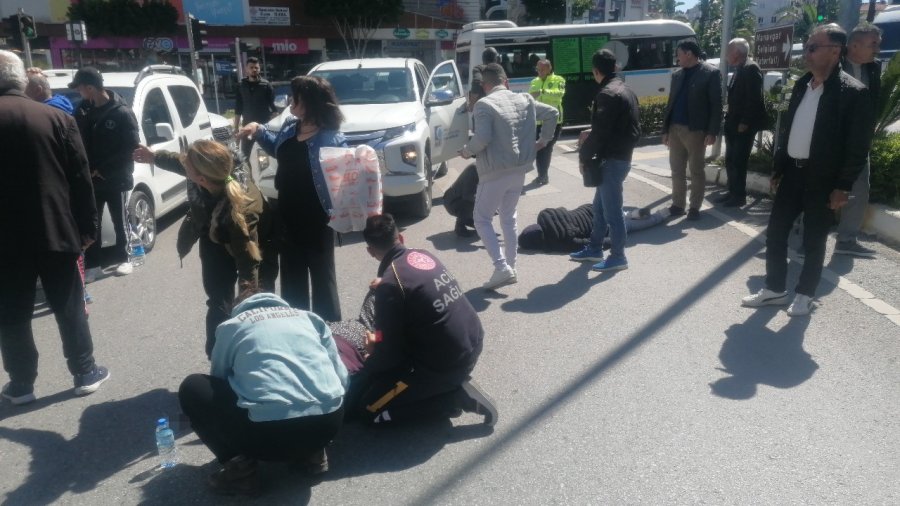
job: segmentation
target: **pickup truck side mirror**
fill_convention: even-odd
[[[288,95],[277,95],[274,100],[274,105],[277,109],[282,110],[288,106]]]
[[[426,97],[425,104],[428,107],[436,106],[445,105],[452,103],[454,99],[452,91],[446,90],[434,90]]]
[[[167,123],[156,123],[155,126],[156,135],[160,142],[169,141],[175,139],[175,135],[174,130],[172,125]]]

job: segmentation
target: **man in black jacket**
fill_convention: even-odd
[[[846,205],[850,189],[864,167],[872,136],[873,109],[868,90],[858,81],[841,70],[840,59],[847,40],[846,33],[835,23],[814,28],[804,47],[804,58],[809,72],[794,85],[788,110],[783,120],[775,155],[772,181],[775,197],[767,231],[765,288],[742,299],[743,306],[754,307],[783,304],[789,299],[786,291],[787,261],[787,242],[793,223],[799,214],[803,213],[803,244],[806,256],[796,289],[796,295],[788,309],[789,316],[808,315],[821,275],[828,231],[834,220],[834,211]]]
[[[248,57],[245,67],[246,74],[239,84],[235,100],[234,130],[238,131],[239,127],[254,122],[265,125],[279,111],[274,104],[275,95],[274,88],[270,82],[260,76],[260,64],[258,59],[254,57]],[[246,137],[241,142],[242,153],[245,157],[249,157],[254,140],[250,137]]]
[[[391,214],[369,217],[363,235],[367,244],[367,251],[380,262],[375,282],[375,332],[367,337],[367,346],[371,350],[362,370],[353,377],[348,395],[348,411],[366,423],[385,423],[454,416],[461,410],[483,414],[487,425],[496,424],[497,412],[492,401],[469,378],[482,349],[484,332],[478,316],[452,274],[429,251],[406,249]]]
[[[133,187],[134,163],[132,159],[132,153],[139,143],[139,132],[136,119],[131,108],[121,96],[103,87],[103,79],[99,71],[92,67],[85,67],[77,71],[68,88],[76,89],[83,98],[74,114],[88,155],[97,209],[101,214],[104,204],[108,207],[115,230],[116,241],[113,252],[113,263],[117,263],[116,274],[126,275],[134,271],[127,254],[128,232],[126,228],[126,195]],[[85,261],[87,269],[85,274],[86,282],[93,281],[99,273],[101,262],[100,253],[101,245],[100,240],[101,234],[98,229],[97,241],[85,251]]]
[[[599,83],[600,89],[593,103],[591,130],[582,134],[583,141],[579,153],[580,170],[583,174],[592,160],[600,160],[602,180],[596,190],[593,205],[593,225],[590,243],[581,250],[570,255],[572,260],[597,262],[591,269],[602,272],[628,269],[628,263],[624,253],[627,232],[623,212],[623,183],[630,169],[633,150],[641,134],[638,100],[635,94],[615,72],[616,64],[615,54],[603,48],[592,56],[592,70],[595,81]],[[602,246],[608,229],[611,243],[610,255],[604,260]]]
[[[728,64],[733,73],[728,86],[728,110],[725,121],[725,135],[726,149],[725,158],[728,181],[728,193],[717,201],[727,207],[740,207],[746,203],[746,177],[748,161],[752,148],[755,134],[765,126],[765,110],[762,93],[763,77],[760,67],[752,60],[748,58],[750,46],[746,39],[736,38],[729,42],[727,50]]]
[[[847,54],[842,62],[842,69],[858,80],[868,88],[873,107],[877,107],[881,85],[881,62],[875,58],[880,50],[881,30],[875,25],[865,24],[854,28],[849,35]],[[853,185],[848,203],[841,209],[840,220],[837,231],[837,240],[834,253],[863,257],[875,257],[875,251],[858,243],[857,237],[863,222],[869,198],[870,164],[868,158],[864,167]]]
[[[109,371],[94,362],[92,338],[84,308],[82,284],[77,264],[81,251],[96,239],[98,218],[86,155],[74,120],[65,112],[39,103],[25,96],[26,77],[24,63],[13,53],[0,50],[0,150],[4,155],[4,161],[0,166],[0,176],[4,182],[4,196],[0,200],[0,226],[7,240],[0,252],[0,347],[4,367],[11,380],[2,390],[2,396],[15,404],[25,404],[35,400],[34,383],[37,376],[38,354],[32,332],[32,317],[37,279],[40,278],[50,306],[55,315],[69,370],[74,377],[75,395],[94,393],[109,376]]]
[[[664,113],[662,142],[668,146],[673,185],[671,215],[676,216],[684,214],[687,194],[686,169],[690,169],[691,181],[690,208],[686,219],[695,220],[700,219],[700,208],[704,199],[705,185],[704,159],[706,146],[713,144],[720,130],[722,107],[719,69],[699,60],[701,52],[698,44],[691,40],[678,43],[676,53],[680,69],[673,73],[668,102]]]

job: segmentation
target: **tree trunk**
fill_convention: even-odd
[[[838,24],[848,33],[859,24],[860,14],[861,0],[845,0],[841,2],[838,17]]]
[[[866,19],[868,23],[872,23],[876,14],[876,0],[869,0],[868,10],[867,14]]]

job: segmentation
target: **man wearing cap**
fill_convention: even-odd
[[[75,116],[88,157],[97,207],[102,223],[102,211],[104,203],[108,208],[115,228],[116,241],[113,253],[113,262],[118,264],[115,273],[120,276],[130,274],[134,267],[129,263],[126,249],[128,241],[125,216],[127,192],[132,189],[134,164],[131,154],[139,144],[139,130],[134,114],[124,98],[112,91],[104,88],[102,75],[94,67],[85,67],[77,71],[68,88],[77,90],[83,99],[75,111]],[[95,280],[100,270],[100,240],[85,251],[86,269],[86,283]],[[102,235],[98,229],[98,239]]]

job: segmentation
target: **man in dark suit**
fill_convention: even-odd
[[[842,70],[839,62],[846,45],[847,35],[837,24],[815,27],[804,46],[804,59],[808,72],[794,85],[788,110],[781,123],[778,147],[774,156],[772,183],[775,195],[767,231],[765,288],[742,299],[742,305],[749,307],[785,304],[789,298],[786,290],[788,238],[797,217],[803,212],[803,244],[806,255],[796,288],[796,294],[787,311],[789,316],[804,316],[809,314],[822,271],[828,232],[834,221],[834,212],[847,204],[850,191],[866,163],[873,133],[873,111],[869,93],[865,86]]]
[[[719,133],[722,113],[721,80],[718,69],[700,60],[701,50],[696,42],[689,40],[678,44],[676,54],[680,68],[672,74],[669,98],[664,114],[663,131],[663,143],[669,147],[673,184],[671,216],[684,215],[687,195],[686,168],[690,168],[691,180],[690,208],[686,219],[695,220],[700,219],[700,208],[703,201],[705,189],[704,159],[706,146],[713,144]]]
[[[31,325],[37,278],[41,279],[49,304],[56,318],[69,370],[74,377],[75,395],[94,393],[109,376],[109,371],[94,362],[92,338],[84,309],[82,284],[77,264],[79,254],[96,239],[98,217],[86,154],[74,119],[64,112],[32,100],[24,94],[27,81],[24,65],[14,53],[0,50],[0,152],[4,152],[5,160],[0,166],[0,177],[5,183],[4,196],[0,201],[0,228],[8,240],[0,250],[0,348],[4,367],[11,381],[2,388],[2,396],[15,404],[25,404],[35,400],[34,389],[38,358]]]
[[[877,107],[881,85],[881,62],[875,58],[880,51],[881,31],[876,25],[863,24],[850,31],[847,52],[842,61],[842,69],[867,87],[873,107]],[[875,251],[860,244],[857,238],[865,216],[865,212],[868,205],[870,185],[870,164],[868,160],[853,185],[847,205],[841,209],[840,220],[837,230],[837,240],[834,253],[862,257],[875,257]]]
[[[728,110],[725,121],[725,134],[726,150],[725,157],[728,180],[728,193],[717,201],[727,207],[740,207],[746,203],[746,180],[747,166],[755,134],[765,126],[765,110],[762,93],[763,77],[759,66],[748,57],[750,45],[744,38],[735,38],[729,42],[727,50],[727,62],[733,73],[728,86]]]

